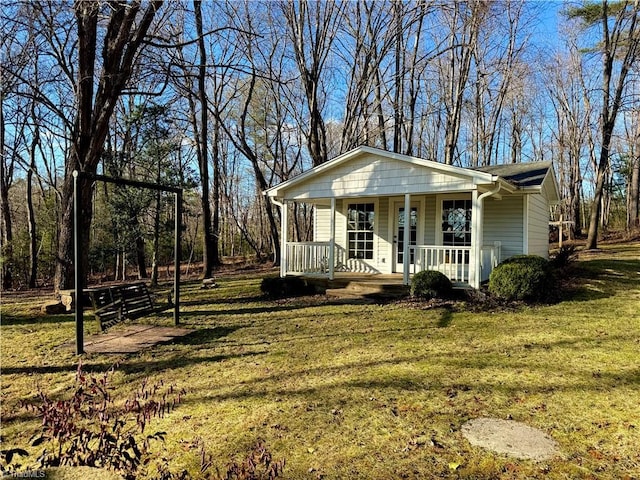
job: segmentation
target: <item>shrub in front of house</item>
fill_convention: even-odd
[[[261,292],[266,296],[270,298],[283,298],[307,295],[310,293],[310,289],[304,280],[299,277],[292,276],[288,277],[265,277],[261,283]]]
[[[505,260],[492,271],[489,281],[489,291],[495,296],[508,301],[516,300],[534,303],[541,302],[550,302],[556,300],[558,287],[554,269],[549,261],[539,256],[533,255],[518,255]]]
[[[422,298],[428,300],[434,298],[448,298],[452,296],[453,288],[451,281],[445,275],[440,272],[427,270],[416,273],[412,278],[410,292],[412,296]]]

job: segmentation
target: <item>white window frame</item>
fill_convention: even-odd
[[[366,198],[344,198],[343,201],[344,228],[345,236],[344,240],[345,244],[346,256],[348,260],[354,260],[368,262],[377,262],[378,240],[378,230],[380,222],[378,199]],[[348,225],[349,221],[348,214],[350,205],[361,205],[364,204],[373,204],[374,222],[373,230],[349,230]],[[372,258],[361,258],[355,257],[351,258],[349,255],[350,253],[349,236],[350,232],[371,232],[373,237]]]
[[[454,200],[473,201],[471,193],[464,193],[462,194],[442,194],[436,196],[436,210],[435,225],[436,233],[435,237],[437,245],[444,246],[443,240],[442,222],[443,206],[443,202],[449,200]],[[473,219],[474,212],[472,208],[471,214]]]

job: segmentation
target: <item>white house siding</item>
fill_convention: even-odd
[[[546,200],[541,194],[532,194],[527,196],[528,201],[526,203],[527,213],[525,217],[527,220],[527,236],[528,254],[538,255],[548,259],[549,253],[549,238],[548,234],[549,216],[549,208]]]
[[[467,178],[444,174],[426,167],[374,155],[368,155],[340,165],[322,175],[296,185],[287,190],[286,197],[292,199],[305,199],[337,197],[382,196],[403,193],[422,193],[426,190],[433,192],[447,192],[473,188],[472,182]]]
[[[335,224],[335,244],[343,248],[346,248],[346,212],[344,211],[345,207],[343,200],[337,199],[336,201]]]
[[[316,205],[314,209],[314,241],[325,242],[330,240],[330,220],[331,210],[329,206],[320,205]]]
[[[389,208],[389,197],[383,197],[378,200],[377,209],[375,215],[375,242],[376,254],[374,260],[376,262],[375,267],[382,273],[391,273],[392,245],[389,240],[388,235],[390,224],[393,220],[389,218],[390,209]]]
[[[426,195],[424,198],[424,220],[423,241],[425,245],[436,245],[436,231],[440,220],[436,218],[436,196],[432,195]]]
[[[501,241],[501,260],[523,253],[523,235],[524,231],[523,226],[523,214],[524,202],[522,196],[503,196],[500,201],[491,197],[484,200],[483,231],[484,236],[483,245],[488,246],[493,245],[497,241]]]

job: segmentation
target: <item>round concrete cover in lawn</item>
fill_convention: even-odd
[[[522,459],[527,459],[539,461],[549,459],[559,453],[557,442],[543,432],[537,429],[516,421],[491,418],[478,418],[466,422],[461,429],[463,435],[472,445],[482,447],[495,452]]]

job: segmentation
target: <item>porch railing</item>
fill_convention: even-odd
[[[426,270],[433,270],[441,272],[445,275],[454,283],[469,283],[469,263],[471,247],[432,246],[424,245],[410,246],[410,254],[413,261],[410,267],[411,273],[415,273]]]
[[[410,253],[413,260],[411,267],[411,273],[416,273],[425,270],[435,270],[445,274],[453,283],[470,283],[470,271],[469,267],[471,247],[432,246],[428,245],[410,246]],[[487,280],[491,272],[501,261],[501,242],[497,241],[492,245],[486,245],[481,248],[480,268],[482,281]]]
[[[471,247],[434,246],[430,245],[416,245],[410,247],[410,274],[425,270],[434,270],[442,272],[454,283],[470,283],[470,270],[469,265],[471,254]],[[286,259],[285,272],[292,274],[308,274],[325,275],[329,273],[330,242],[286,242]],[[481,248],[480,266],[481,270],[481,279],[486,280],[494,267],[501,261],[501,242],[496,242],[492,245],[488,245]],[[335,271],[364,272],[376,272],[363,261],[352,259],[347,259],[347,254],[344,248],[337,245],[334,256],[335,266]]]
[[[329,265],[330,242],[286,242],[286,272],[296,274],[323,274],[328,273]]]

